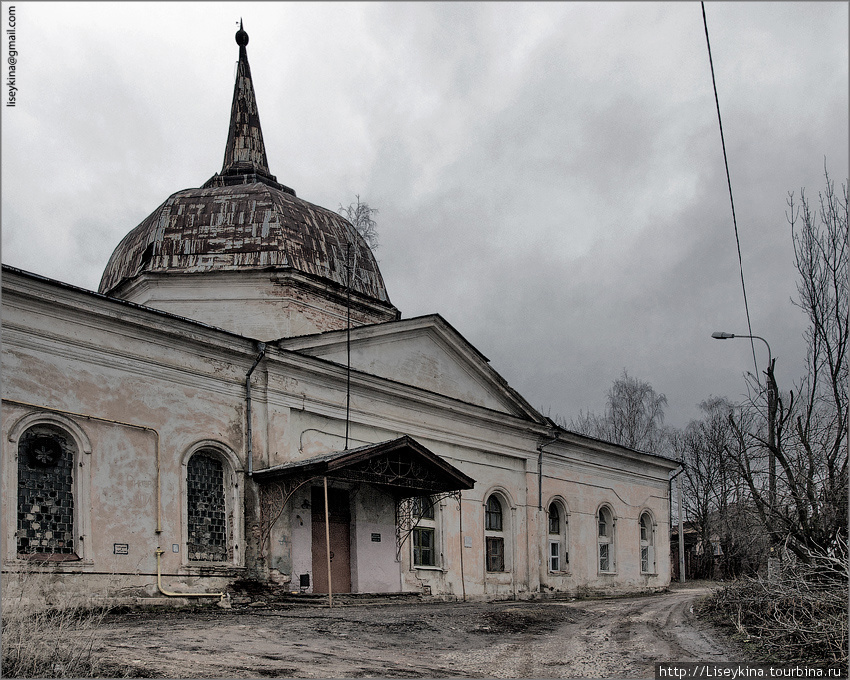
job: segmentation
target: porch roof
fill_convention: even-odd
[[[254,472],[253,477],[258,483],[278,481],[289,478],[325,477],[355,482],[366,482],[390,488],[397,495],[414,496],[469,489],[474,488],[474,480],[409,436],[405,435],[395,439],[351,449],[324,454],[301,461],[287,463]]]

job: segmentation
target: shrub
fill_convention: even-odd
[[[738,580],[717,591],[702,604],[701,611],[716,623],[732,629],[755,653],[760,662],[797,662],[819,667],[848,666],[848,611],[847,607],[848,573],[846,560],[842,557],[820,556],[808,564],[792,563],[785,566],[775,579],[749,578]]]

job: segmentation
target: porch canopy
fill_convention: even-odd
[[[399,498],[428,495],[472,489],[476,481],[407,435],[395,439],[343,451],[328,453],[301,461],[283,464],[254,472],[253,477],[257,483],[276,483],[322,477],[353,482],[365,482],[385,488]]]

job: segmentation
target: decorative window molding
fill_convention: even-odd
[[[92,453],[90,439],[81,426],[69,417],[54,412],[36,411],[23,416],[12,425],[7,436],[15,457],[8,469],[14,470],[12,483],[16,496],[16,510],[8,524],[7,555],[14,555],[19,560],[71,565],[92,564],[87,541],[91,534],[90,466],[87,455]]]
[[[181,480],[183,516],[182,528],[185,533],[182,542],[184,564],[191,567],[222,566],[227,565],[242,566],[244,552],[243,547],[244,543],[242,513],[242,469],[238,458],[232,450],[215,440],[201,440],[188,449],[183,456]]]

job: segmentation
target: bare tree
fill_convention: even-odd
[[[826,189],[819,193],[819,205],[813,208],[803,191],[798,202],[790,193],[788,217],[794,245],[798,298],[794,303],[808,316],[806,373],[795,390],[782,395],[776,385],[773,361],[767,370],[767,394],[761,392],[743,409],[768,415],[754,427],[733,417],[730,421],[739,443],[737,463],[763,523],[776,543],[784,543],[800,559],[806,561],[813,554],[828,554],[846,544],[847,530],[848,476],[847,464],[848,384],[847,344],[848,336],[848,197],[846,183],[839,195],[825,171]],[[764,462],[771,454],[778,465],[775,476]],[[750,376],[751,386],[756,387],[754,376]]]
[[[569,429],[584,434],[642,451],[659,452],[666,447],[667,430],[663,427],[664,409],[667,403],[666,395],[655,392],[649,383],[629,376],[624,368],[621,378],[615,380],[608,392],[606,410],[604,414],[581,413],[579,417],[570,422]]]
[[[754,508],[749,498],[749,492],[738,473],[735,457],[729,454],[738,444],[729,418],[735,407],[726,398],[712,397],[699,405],[703,415],[702,419],[691,421],[683,432],[674,432],[671,437],[673,449],[684,463],[683,480],[685,517],[697,531],[698,548],[693,567],[696,578],[712,577],[716,575],[735,576],[743,572],[755,571],[763,560],[767,543]]]
[[[356,197],[356,201],[344,207],[340,204],[338,212],[348,220],[365,240],[371,249],[375,249],[379,247],[377,224],[374,217],[379,211],[365,202],[361,202],[359,194]]]

